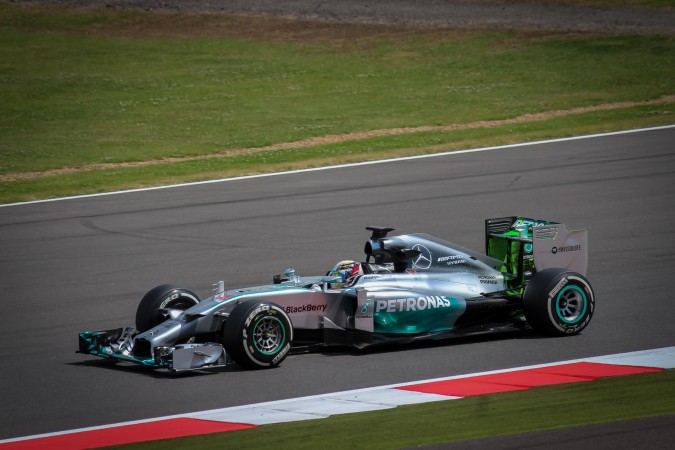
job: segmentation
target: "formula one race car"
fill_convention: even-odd
[[[79,334],[79,352],[116,360],[129,361],[152,367],[181,371],[222,366],[231,361],[245,368],[267,368],[279,365],[292,349],[334,345],[362,347],[383,343],[446,338],[530,327],[539,332],[552,335],[571,335],[581,332],[592,319],[595,302],[593,290],[585,276],[587,268],[587,231],[570,231],[565,224],[519,217],[508,217],[485,220],[486,256],[425,234],[389,235],[393,228],[367,227],[372,234],[365,246],[366,262],[342,261],[324,276],[299,277],[291,268],[273,278],[274,284],[226,291],[221,280],[214,294],[203,300],[191,291],[172,285],[161,285],[149,291],[141,300],[136,313],[136,326],[102,331],[88,331]]]

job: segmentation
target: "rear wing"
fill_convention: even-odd
[[[588,268],[588,230],[571,230],[564,224],[556,224],[537,227],[533,228],[533,251],[535,267],[538,272],[547,268],[562,268],[571,270],[585,276]]]
[[[486,254],[505,263],[501,270],[511,276],[511,287],[522,286],[525,280],[525,274],[550,268],[559,268],[568,269],[585,275],[588,268],[588,230],[571,230],[564,224],[515,216],[490,219],[485,220],[486,244]]]

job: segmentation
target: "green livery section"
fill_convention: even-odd
[[[151,367],[169,367],[170,365],[156,360],[152,358],[142,358],[133,356],[130,352],[114,352],[110,350],[112,344],[116,344],[118,339],[125,333],[123,328],[101,331],[87,331],[79,334],[79,353],[88,354],[114,360],[131,362]]]
[[[513,294],[522,294],[525,283],[525,274],[534,270],[533,244],[532,245],[533,227],[556,224],[557,222],[533,219],[519,216],[509,217],[486,220],[486,254],[491,257],[504,262],[504,266],[500,269],[506,276],[507,286]]]
[[[431,333],[452,330],[457,320],[466,310],[466,300],[451,298],[444,296],[423,296],[418,298],[413,297],[388,300],[379,300],[375,302],[374,325],[374,331],[378,333],[405,334]]]

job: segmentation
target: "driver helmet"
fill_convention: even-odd
[[[342,260],[335,265],[328,273],[329,276],[339,277],[341,279],[336,283],[336,287],[341,288],[348,286],[355,278],[363,273],[360,263],[352,260]]]

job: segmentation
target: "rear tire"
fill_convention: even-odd
[[[200,302],[199,297],[193,292],[174,285],[166,284],[155,287],[151,290],[143,297],[138,306],[136,314],[136,328],[139,332],[143,332],[155,327],[161,323],[166,319],[160,310],[165,309],[171,309],[186,310]]]
[[[529,323],[536,331],[546,334],[556,336],[574,335],[582,331],[589,323],[594,312],[595,304],[595,297],[589,281],[581,274],[563,269],[546,269],[536,274],[526,287],[523,297],[525,315]]]
[[[253,301],[240,304],[231,313],[228,318],[223,331],[223,341],[227,353],[240,367],[251,369],[259,369],[275,367],[285,359],[291,347],[293,339],[293,330],[290,318],[281,307],[273,303],[262,301]]]

